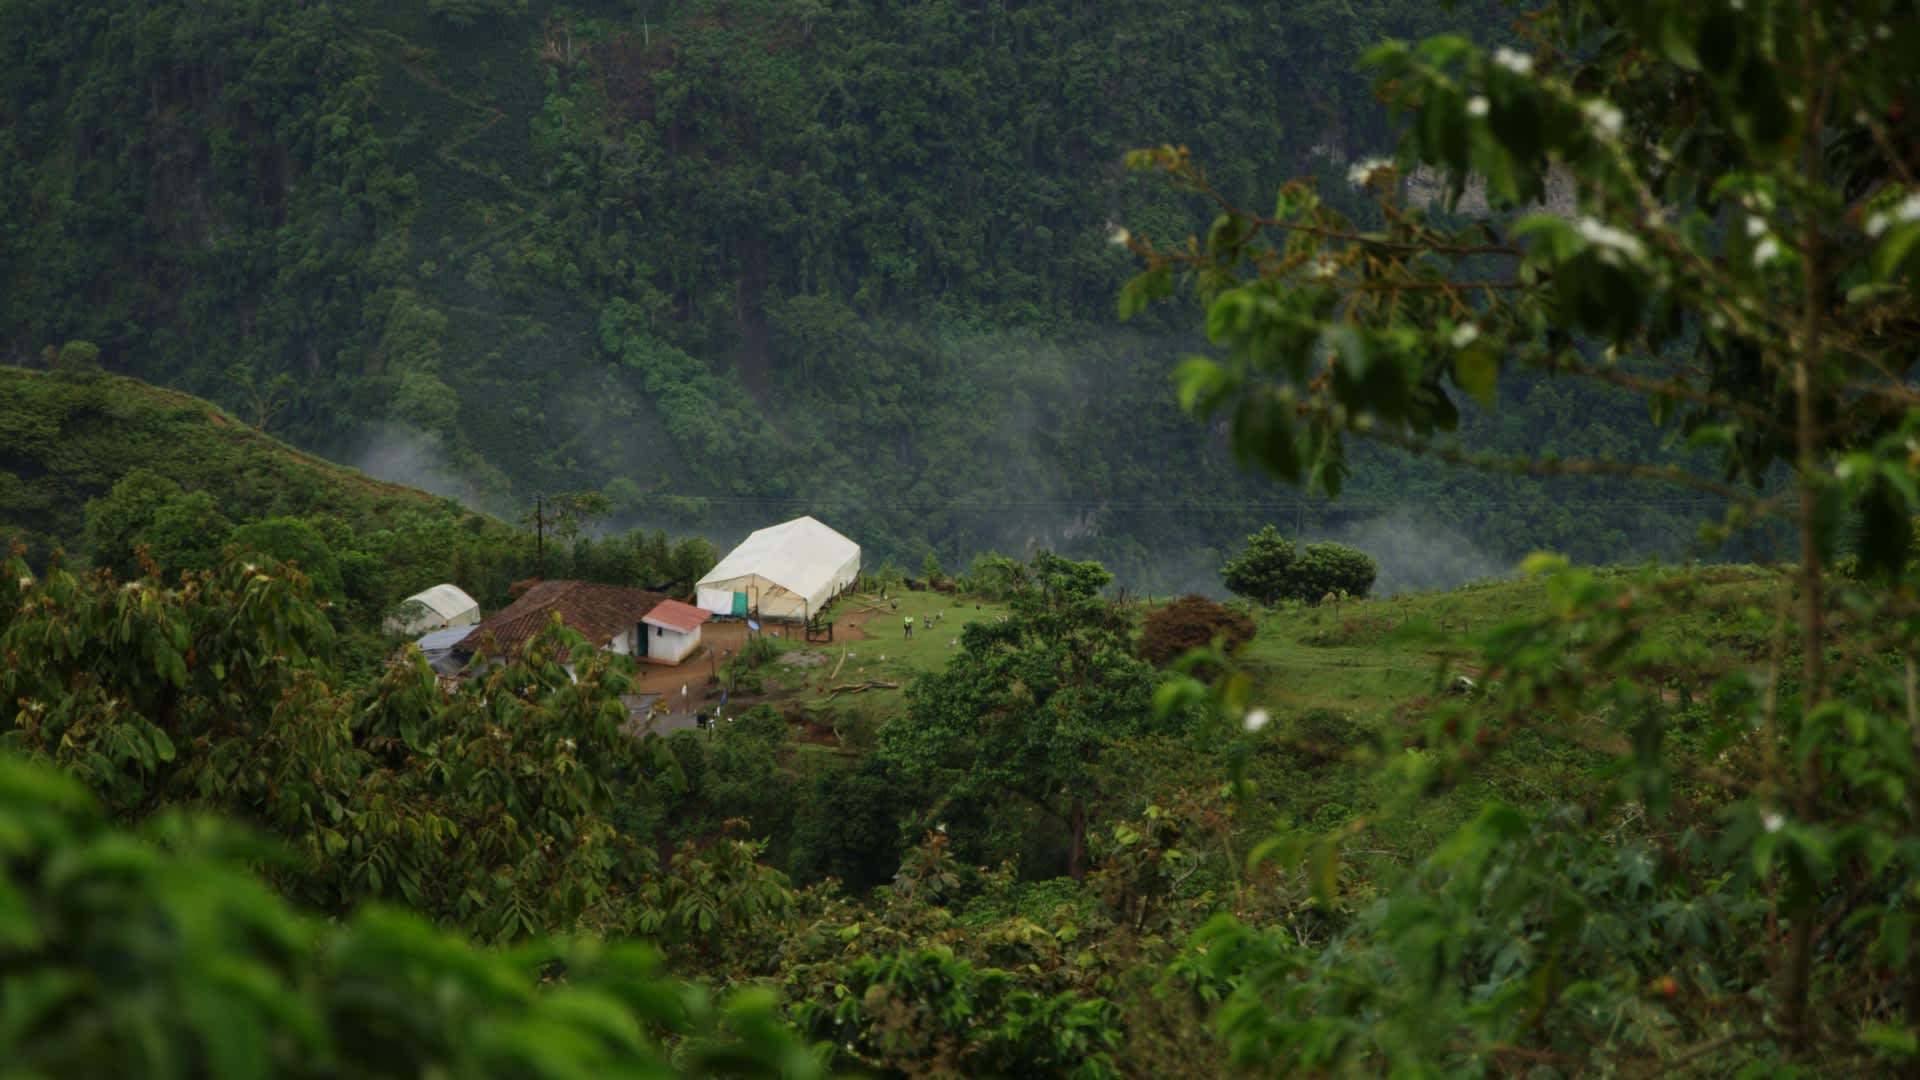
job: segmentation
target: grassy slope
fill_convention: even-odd
[[[454,503],[411,488],[376,480],[358,471],[305,454],[249,426],[209,401],[128,378],[100,373],[50,373],[0,367],[0,534],[23,535],[37,553],[81,543],[86,501],[107,491],[122,475],[139,466],[153,467],[186,487],[215,493],[228,517],[237,521],[279,515],[332,514],[358,529],[378,528],[413,511],[465,515]]]
[[[1486,679],[1472,664],[1472,637],[1508,622],[1542,615],[1550,609],[1544,583],[1532,579],[1477,585],[1455,590],[1349,603],[1337,608],[1285,608],[1262,616],[1257,636],[1238,657],[1254,681],[1253,701],[1272,710],[1274,737],[1315,740],[1347,726],[1384,735],[1387,747],[1397,746],[1423,729],[1435,704],[1459,673]],[[1600,755],[1547,740],[1524,737],[1499,748],[1461,783],[1426,802],[1416,817],[1369,831],[1363,846],[1384,849],[1390,858],[1418,856],[1492,800],[1529,804],[1574,798],[1597,782]],[[1713,644],[1714,660],[1686,674],[1687,687],[1703,701],[1705,688],[1728,670],[1750,660],[1757,648],[1749,618],[1762,625],[1777,578],[1757,568],[1726,566],[1707,569],[1701,607],[1670,622],[1660,633]],[[1313,829],[1332,829],[1388,800],[1371,765],[1326,761],[1282,770],[1292,788],[1265,792],[1263,798],[1273,815]],[[1636,572],[1624,568],[1601,573],[1625,576]]]
[[[1314,743],[1347,732],[1376,732],[1390,748],[1421,731],[1435,703],[1456,674],[1473,673],[1471,637],[1505,623],[1540,615],[1549,609],[1545,586],[1540,581],[1507,581],[1323,608],[1281,608],[1260,615],[1258,635],[1239,653],[1240,664],[1254,680],[1252,703],[1269,709],[1275,718],[1258,752],[1261,808],[1248,823],[1258,833],[1267,826],[1255,822],[1285,820],[1317,831],[1334,828],[1389,801],[1379,773],[1370,764],[1297,753],[1282,747],[1288,737]],[[904,688],[916,674],[939,668],[950,654],[947,642],[964,622],[999,614],[1000,606],[928,593],[905,593],[898,614],[874,598],[850,596],[835,607],[840,621],[877,605],[864,640],[815,646],[829,656],[825,665],[796,670],[772,664],[767,686],[782,699],[818,705],[828,674],[843,651],[849,655],[838,682],[897,681]],[[1499,748],[1481,768],[1423,805],[1418,815],[1368,830],[1359,848],[1377,849],[1390,861],[1418,857],[1492,799],[1527,804],[1572,798],[1597,782],[1598,755],[1534,738]],[[1716,659],[1687,676],[1692,689],[1700,693],[1721,673],[1755,656],[1752,627],[1742,624],[1741,608],[1767,610],[1775,578],[1758,569],[1730,566],[1706,569],[1705,607],[1729,607],[1732,615],[1687,614],[1661,632],[1716,644]],[[1217,760],[1183,760],[1188,752],[1118,765],[1145,793],[1170,783],[1218,783],[1224,766]],[[903,707],[903,691],[873,691],[840,697],[833,707],[886,719]],[[933,634],[918,630],[910,643],[901,634],[900,617],[943,610],[948,614]],[[850,759],[824,745],[800,748]]]
[[[1391,723],[1423,699],[1443,691],[1452,675],[1477,673],[1466,659],[1472,635],[1546,611],[1545,585],[1535,580],[1516,580],[1323,607],[1281,607],[1260,615],[1258,634],[1237,657],[1255,681],[1254,701],[1284,721],[1318,710],[1337,712],[1368,728]],[[849,594],[827,613],[843,630],[835,643],[810,646],[829,655],[825,665],[768,669],[769,689],[790,691],[806,702],[822,699],[835,663],[847,656],[836,683],[849,684],[879,681],[898,682],[903,689],[866,691],[856,698],[867,707],[887,712],[901,705],[904,688],[916,675],[943,667],[964,624],[1002,614],[1004,606],[970,597],[953,597],[931,592],[902,592],[896,609],[876,596]],[[1709,597],[1762,597],[1771,578],[1762,571],[1727,566],[1715,570]],[[903,636],[902,618],[945,613],[931,632],[918,622],[912,639]],[[1711,630],[1701,619],[1682,618],[1668,633],[1703,635]],[[1703,688],[1718,672],[1699,672],[1698,685]],[[850,622],[860,627],[858,641],[844,632]]]
[[[1351,712],[1359,719],[1382,719],[1412,699],[1439,691],[1453,674],[1475,673],[1452,659],[1462,656],[1473,636],[1514,620],[1539,615],[1549,608],[1544,584],[1536,579],[1469,585],[1455,590],[1346,603],[1337,607],[1280,609],[1262,616],[1258,635],[1239,655],[1256,679],[1259,700],[1282,715],[1318,708]],[[1763,596],[1773,578],[1762,570],[1729,566],[1710,570],[1706,596],[1715,603]],[[1687,616],[1663,630],[1668,634],[1707,635],[1713,632],[1703,616]],[[1711,670],[1697,673],[1702,687],[1718,673]],[[1605,572],[1625,575],[1635,572],[1624,568]]]

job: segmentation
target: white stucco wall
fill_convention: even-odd
[[[623,631],[612,639],[606,647],[606,651],[621,655],[630,655],[632,651],[632,631]]]
[[[655,663],[678,664],[696,649],[701,639],[700,629],[696,628],[691,633],[682,633],[674,629],[648,625],[642,625],[649,635],[646,659]]]

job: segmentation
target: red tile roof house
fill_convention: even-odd
[[[695,651],[701,642],[701,627],[711,616],[710,612],[688,604],[668,599],[655,606],[642,620],[642,636],[637,641],[634,654],[656,664],[677,665]]]
[[[657,663],[677,664],[697,648],[706,613],[656,593],[620,586],[566,580],[536,582],[511,604],[483,621],[452,648],[455,654],[470,657],[484,650],[489,658],[516,657],[526,642],[546,627],[557,612],[566,627],[586,637],[591,644],[603,650]],[[700,615],[697,621],[686,614],[690,610]]]

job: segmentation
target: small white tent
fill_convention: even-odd
[[[383,625],[388,634],[415,635],[440,628],[476,625],[480,620],[479,604],[463,591],[452,584],[440,584],[416,594],[403,601]]]
[[[699,607],[720,614],[744,615],[757,611],[762,618],[808,619],[818,614],[836,595],[853,585],[860,571],[860,548],[856,543],[811,517],[802,517],[753,532],[696,585]]]

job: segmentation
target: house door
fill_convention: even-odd
[[[636,626],[635,639],[635,646],[632,653],[637,657],[645,657],[649,655],[649,636],[647,632],[649,628],[643,623]]]

